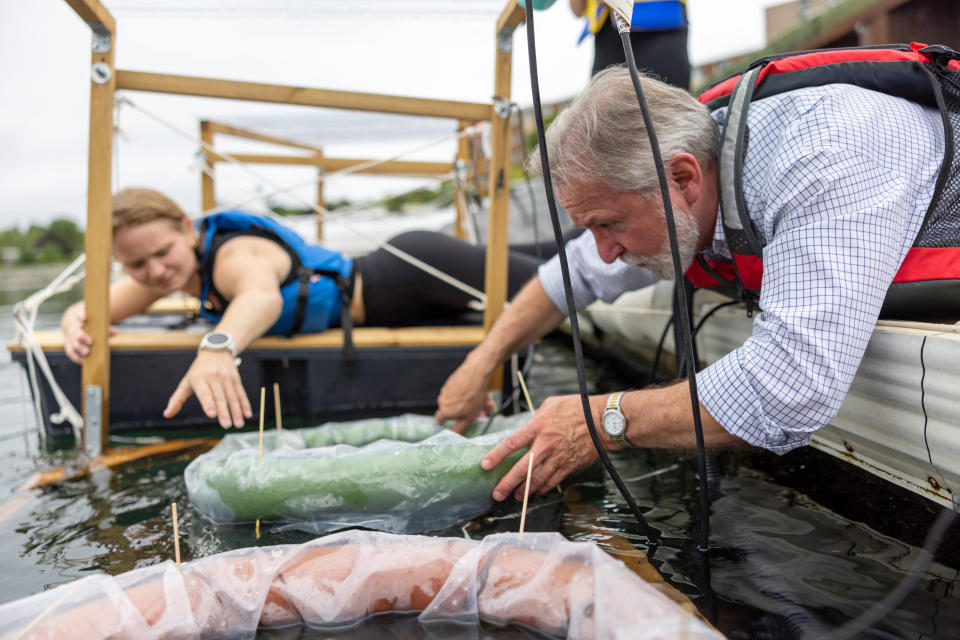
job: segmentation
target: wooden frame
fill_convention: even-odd
[[[485,284],[487,300],[484,316],[484,328],[488,331],[503,312],[506,300],[508,252],[507,238],[510,185],[510,111],[512,56],[512,36],[517,26],[524,22],[525,10],[512,0],[508,1],[498,20],[496,38],[494,103],[491,115],[492,129],[492,148],[489,173],[489,202],[487,251],[485,269]],[[491,387],[498,388],[502,385],[502,370],[498,368],[490,380]]]
[[[215,179],[212,171],[216,163],[235,161],[244,164],[262,164],[296,166],[316,166],[318,171],[316,203],[318,207],[325,208],[322,176],[326,173],[374,163],[372,159],[342,158],[332,158],[324,155],[322,148],[277,136],[213,121],[200,122],[201,139],[204,144],[203,153],[205,165],[208,169],[201,177],[201,200],[202,212],[215,209]],[[357,169],[356,174],[367,174],[422,177],[433,177],[451,174],[455,164],[448,162],[398,161],[388,161]],[[314,155],[279,155],[236,153],[217,153],[214,149],[216,134],[225,135],[309,151]],[[323,216],[317,214],[316,219],[316,238],[318,242],[323,240]],[[455,228],[462,226],[459,208]]]
[[[510,108],[500,108],[510,101],[511,42],[514,29],[523,22],[524,10],[510,0],[497,21],[495,96],[493,104],[449,101],[223,80],[219,79],[119,70],[115,68],[116,23],[99,0],[64,0],[94,32],[92,67],[88,173],[87,223],[85,245],[87,268],[84,298],[87,314],[87,330],[95,343],[83,366],[85,433],[83,446],[96,455],[107,448],[109,432],[110,366],[110,345],[121,348],[117,338],[109,339],[108,289],[112,236],[112,206],[111,177],[114,93],[119,89],[380,112],[456,119],[460,128],[467,123],[489,121],[493,123],[493,148],[489,174],[490,209],[485,278],[487,302],[482,330],[487,331],[503,311],[506,297],[507,267],[507,217],[510,173],[509,138]],[[328,159],[318,152],[306,163],[322,168],[350,166],[359,159]],[[393,334],[393,344],[432,345],[431,339],[400,333]],[[204,208],[213,208],[213,178],[206,176],[201,189]],[[217,128],[201,125],[201,139],[211,145]],[[395,163],[381,171],[409,172],[415,165]],[[149,348],[163,340],[136,338],[137,348]],[[101,428],[95,443],[85,434],[95,426]],[[326,340],[340,345],[339,332],[331,332]],[[425,334],[436,340],[443,328],[433,328]],[[468,345],[480,340],[481,332],[468,337]],[[211,153],[206,162],[211,168],[218,158]],[[466,153],[461,145],[456,156],[462,159]],[[456,333],[465,334],[463,328],[449,328]],[[257,156],[247,156],[248,162],[257,160]]]

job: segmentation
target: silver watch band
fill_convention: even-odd
[[[609,395],[605,411],[610,410],[616,411],[623,415],[621,407],[621,401],[625,392],[619,391]],[[622,447],[633,447],[625,438],[626,429],[623,434],[615,435],[609,433],[607,434],[616,445]],[[624,421],[626,421],[624,415]]]

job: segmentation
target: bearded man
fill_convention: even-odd
[[[752,103],[747,120],[749,136],[743,163],[742,193],[753,231],[763,244],[763,285],[751,336],[743,345],[697,374],[705,442],[712,449],[748,444],[781,453],[809,443],[810,435],[834,418],[859,366],[891,281],[921,229],[944,155],[944,124],[937,109],[844,83],[788,91]],[[578,310],[598,298],[610,302],[623,292],[673,277],[664,212],[647,135],[627,69],[618,66],[598,74],[547,131],[546,141],[557,198],[575,224],[590,231],[567,244],[574,297]],[[726,107],[712,113],[685,92],[644,77],[643,86],[664,159],[684,269],[699,255],[710,261],[732,259],[719,213],[718,176],[719,124],[724,123]],[[482,410],[491,372],[512,353],[556,327],[564,319],[566,306],[557,258],[544,265],[440,391],[436,418],[461,430]],[[668,386],[589,398],[594,418],[606,448],[641,447],[694,448],[695,434],[686,380]],[[536,457],[530,491],[544,494],[574,470],[596,459],[578,395],[545,400],[530,422],[489,452],[481,465],[489,470],[514,451],[530,446]],[[493,490],[495,500],[521,495],[528,465],[524,456]]]

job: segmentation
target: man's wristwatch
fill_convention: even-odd
[[[235,365],[239,366],[241,359],[237,357],[236,346],[233,339],[228,333],[217,331],[212,331],[205,334],[200,343],[198,350],[229,351],[234,358]]]
[[[627,428],[627,419],[620,407],[622,397],[625,392],[617,392],[610,395],[601,419],[601,423],[604,430],[617,445],[623,447],[631,447],[632,445],[625,439],[625,435]]]

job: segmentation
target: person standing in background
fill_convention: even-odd
[[[683,89],[688,89],[690,80],[690,66],[687,48],[688,32],[685,8],[686,0],[640,0],[634,4],[630,37],[637,66],[640,71],[651,73],[668,83]],[[571,9],[575,15],[585,17],[586,24],[578,42],[582,42],[590,33],[594,34],[594,58],[592,76],[611,65],[625,63],[621,39],[608,6],[597,0],[570,0]]]

